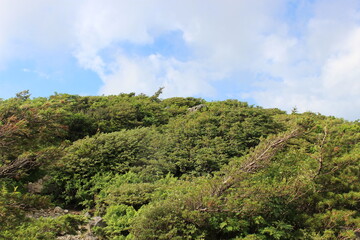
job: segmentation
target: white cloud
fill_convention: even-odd
[[[296,106],[301,111],[310,111],[319,112],[323,114],[332,115],[349,119],[359,119],[359,114],[353,110],[360,108],[360,62],[360,49],[359,45],[360,37],[359,12],[354,11],[360,7],[359,3],[354,1],[317,1],[314,6],[314,16],[307,21],[304,35],[292,42],[291,37],[285,38],[281,43],[283,51],[275,51],[282,54],[282,59],[288,58],[284,62],[267,67],[267,73],[280,79],[278,82],[264,81],[269,83],[261,90],[253,92],[253,96],[260,105],[268,107],[276,106],[288,110]],[[290,42],[295,44],[286,44]],[[273,50],[274,46],[269,48]]]
[[[28,73],[36,74],[37,76],[41,78],[48,79],[50,78],[50,75],[44,72],[39,71],[26,68],[25,68],[21,71]]]
[[[125,92],[133,92],[131,91],[145,92],[151,94],[155,92],[160,87],[165,87],[163,97],[178,96],[191,96],[201,93],[206,96],[214,95],[215,90],[211,85],[211,80],[214,80],[215,76],[212,76],[211,71],[204,71],[204,66],[198,66],[199,63],[195,62],[182,62],[172,58],[168,59],[160,55],[152,55],[145,57],[139,57],[135,59],[130,59],[120,55],[111,65],[110,69],[108,69],[109,74],[103,74],[102,78],[105,84],[99,92],[103,94],[118,94],[120,91]]]
[[[35,0],[31,1],[11,0],[0,0],[0,51],[1,55],[0,60],[0,64],[5,65],[7,61],[14,59],[19,59],[33,58],[42,55],[57,53],[62,50],[67,50],[74,38],[74,31],[72,23],[76,14],[76,10],[79,6],[80,0],[76,3],[70,0],[65,0],[60,4],[55,0]]]
[[[83,0],[75,1],[35,0],[28,2],[17,0],[0,0],[0,68],[5,66],[8,61],[14,59],[35,58],[39,55],[50,55],[55,57],[63,51],[76,58],[81,67],[95,71],[103,81],[99,94],[116,94],[120,92],[141,92],[152,95],[160,86],[165,86],[164,97],[194,95],[214,98],[218,92],[214,85],[230,77],[247,84],[249,80],[243,78],[242,72],[251,73],[258,78],[253,79],[253,85],[256,89],[247,93],[239,92],[237,96],[246,96],[254,99],[260,105],[267,107],[278,107],[288,110],[295,106],[301,111],[307,110],[354,119],[359,117],[352,109],[359,109],[360,81],[360,29],[360,2],[356,0],[318,0],[314,1],[268,0],[239,1],[233,0],[181,0],[140,0],[136,1],[124,0]],[[183,41],[191,53],[190,57],[185,60],[155,52],[144,54],[129,54],[121,43],[144,46],[153,44],[156,38],[169,31],[180,31],[183,35]],[[287,9],[290,4],[297,5],[297,9]],[[111,52],[104,56],[103,51]]]
[[[264,33],[276,25],[272,18],[282,1],[273,1],[271,5],[264,1],[188,1],[164,1],[160,0],[149,3],[149,1],[140,1],[136,3],[128,1],[108,1],[89,1],[83,6],[77,24],[78,47],[76,51],[76,55],[81,65],[97,72],[104,82],[101,93],[113,93],[125,91],[140,91],[151,95],[159,86],[166,86],[165,91],[168,96],[192,94],[190,95],[214,96],[216,92],[211,85],[212,81],[220,80],[234,71],[251,68],[252,62],[256,62],[261,54],[257,45],[261,44]],[[192,51],[193,56],[190,60],[182,62],[173,57],[167,57],[155,55],[129,57],[120,49],[114,53],[114,62],[103,59],[100,52],[115,43],[127,41],[137,44],[151,44],[157,36],[168,30],[180,30],[183,34],[183,40]]]

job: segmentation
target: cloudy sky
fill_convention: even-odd
[[[6,99],[27,88],[34,97],[51,95],[55,92],[88,95],[114,94],[129,92],[152,94],[160,87],[165,87],[162,97],[193,96],[213,100],[237,99],[265,107],[276,107],[287,111],[295,107],[301,112],[311,111],[352,120],[360,119],[360,0],[76,0],[0,0],[0,98]]]

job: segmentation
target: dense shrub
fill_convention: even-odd
[[[90,214],[100,215],[106,224],[92,229],[101,239],[300,239],[356,239],[360,233],[360,164],[360,124],[309,112],[288,114],[277,109],[264,109],[234,100],[211,102],[196,98],[180,98],[160,99],[161,89],[152,96],[129,94],[86,97],[57,93],[47,98],[31,98],[28,92],[19,93],[15,98],[0,100],[0,239],[54,239],[62,234],[76,232],[78,226],[84,223],[83,217],[71,215],[55,218],[32,219],[25,216],[35,209],[51,207],[54,203],[79,210],[87,209]],[[42,189],[44,181],[48,181],[42,194],[33,194],[26,192],[29,181]]]
[[[142,129],[127,130],[105,134],[100,134],[80,140],[76,142],[66,150],[64,157],[59,161],[57,166],[54,171],[54,175],[50,187],[55,194],[69,204],[77,204],[83,201],[87,202],[93,198],[96,192],[91,191],[99,178],[93,178],[102,174],[115,173],[125,173],[131,170],[137,170],[148,164],[149,158],[153,153],[154,149],[150,146],[156,132],[154,130],[146,128]]]

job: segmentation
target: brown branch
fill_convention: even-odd
[[[298,129],[295,129],[289,133],[276,137],[275,139],[269,140],[264,144],[256,148],[253,154],[249,156],[249,157],[239,168],[234,170],[233,172],[226,176],[225,180],[214,190],[212,196],[219,196],[223,194],[227,190],[237,183],[242,181],[246,174],[252,174],[267,166],[270,162],[271,158],[281,149],[282,149],[289,140],[302,134],[303,132]]]
[[[317,159],[319,165],[316,173],[313,178],[316,178],[321,172],[323,167],[324,155],[324,145],[325,145],[328,132],[326,125],[324,129],[324,134],[322,139],[319,145],[320,149],[320,154],[318,158]]]
[[[218,212],[222,213],[223,212],[238,213],[242,213],[244,212],[240,210],[228,209],[216,209],[204,208],[200,208],[202,209],[197,209],[198,211],[203,212]]]
[[[27,156],[23,156],[19,157],[14,161],[9,164],[6,164],[0,167],[0,178],[9,177],[14,177],[18,175],[19,171],[27,171],[39,165],[38,161],[37,163],[36,161],[36,157],[33,155],[29,155]]]
[[[262,168],[264,167],[260,164],[264,164],[268,162],[276,153],[279,150],[288,142],[288,140],[299,135],[300,133],[298,129],[297,129],[287,134],[289,135],[281,136],[270,142],[265,146],[265,149],[260,149],[259,153],[255,153],[252,157],[250,157],[248,161],[240,168],[242,172],[253,173],[251,172],[255,172],[260,169],[258,168]]]

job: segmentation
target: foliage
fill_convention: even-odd
[[[99,228],[96,230],[98,234],[104,237],[114,239],[131,239],[134,237],[129,232],[131,225],[135,215],[136,215],[136,211],[133,207],[121,204],[119,205],[112,205],[107,208],[106,213],[103,217],[107,224],[107,226],[103,228]]]
[[[22,239],[36,240],[40,239],[47,240],[55,239],[59,236],[67,234],[75,235],[78,229],[78,226],[82,225],[85,221],[84,217],[76,215],[67,214],[56,218],[46,218],[32,219],[27,222],[22,224],[12,231],[5,231],[3,234],[3,238],[5,239],[24,240]]]
[[[54,239],[61,234],[74,233],[85,220],[82,216],[68,215],[57,218],[27,218],[27,213],[37,208],[47,208],[54,203],[78,210],[86,209],[93,214],[100,215],[106,224],[92,229],[101,239],[305,239],[356,239],[360,232],[360,124],[309,112],[288,114],[277,109],[265,109],[234,100],[210,102],[197,98],[178,98],[160,99],[162,87],[153,96],[137,95],[133,93],[108,96],[81,96],[56,93],[48,98],[32,98],[28,91],[20,92],[16,97],[0,101],[0,239]],[[45,181],[45,190],[40,194],[27,193],[28,182],[36,184]]]
[[[259,142],[261,137],[265,137],[282,129],[281,125],[273,120],[271,115],[267,114],[265,110],[258,108],[249,107],[246,103],[239,102],[234,100],[229,100],[223,102],[209,103],[207,110],[201,111],[193,112],[181,117],[172,119],[168,124],[163,126],[161,130],[163,134],[162,143],[162,147],[157,152],[157,156],[159,167],[169,170],[178,177],[184,174],[199,175],[205,175],[218,170],[233,157],[238,157],[247,153],[249,149],[256,146]]]
[[[26,220],[25,214],[27,210],[39,208],[45,208],[49,206],[49,198],[45,197],[34,195],[27,193],[24,194],[18,191],[16,187],[11,186],[11,182],[2,181],[0,192],[0,233],[17,226]]]
[[[92,191],[94,185],[98,180],[94,177],[100,174],[111,173],[125,173],[131,170],[135,170],[148,163],[153,150],[150,146],[154,134],[157,134],[151,129],[143,128],[104,134],[98,134],[93,137],[80,140],[76,142],[66,150],[64,157],[59,161],[54,171],[53,182],[51,186],[55,191],[62,191],[57,193],[64,199],[66,203],[70,203],[75,204],[82,201],[88,207],[87,200],[92,199],[94,194]]]

